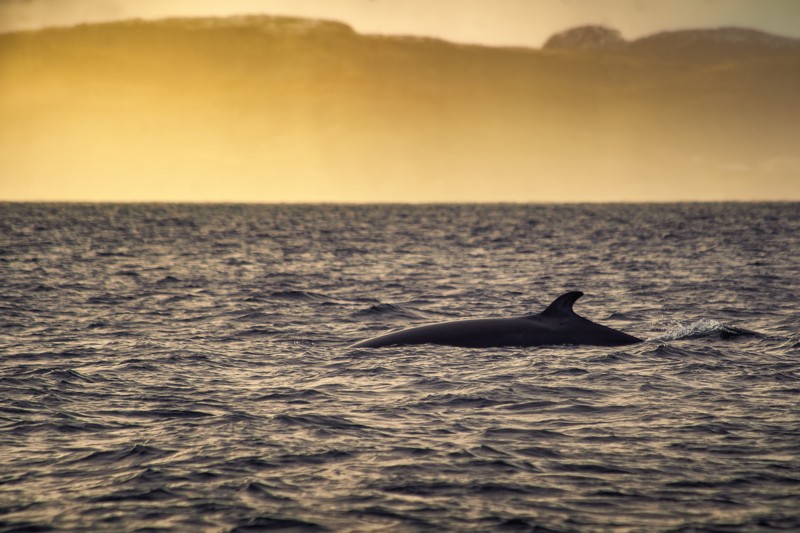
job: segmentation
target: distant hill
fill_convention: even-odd
[[[777,36],[752,29],[729,27],[715,29],[687,30],[664,32],[636,40],[631,43],[631,50],[677,54],[685,54],[687,58],[695,57],[696,52],[705,53],[713,52],[719,55],[725,54],[734,59],[740,54],[752,55],[780,53],[800,53],[800,39]]]
[[[742,29],[675,31],[626,42],[614,29],[575,29],[553,37],[542,50],[466,46],[430,39],[359,35],[343,23],[255,16],[220,19],[181,19],[119,22],[0,35],[0,195],[6,198],[48,196],[48,176],[63,175],[74,198],[142,195],[153,186],[178,197],[206,198],[205,180],[225,177],[230,196],[219,200],[256,199],[280,201],[331,199],[376,201],[431,200],[636,200],[800,198],[800,48],[798,41]]]
[[[800,39],[778,36],[747,28],[726,27],[714,29],[684,30],[662,32],[631,41],[627,41],[618,30],[601,26],[590,25],[573,28],[556,34],[546,41],[543,50],[586,50],[624,54],[642,54],[673,55],[683,60],[692,61],[708,58],[708,54],[713,54],[715,59],[726,54],[731,59],[736,59],[743,55],[753,55],[777,53],[800,53]]]
[[[546,50],[580,50],[593,49],[597,50],[604,49],[617,48],[627,44],[621,33],[617,30],[602,26],[590,25],[570,29],[556,34],[550,37],[545,43],[543,47]]]

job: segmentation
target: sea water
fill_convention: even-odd
[[[155,531],[759,531],[800,529],[800,203],[768,204],[572,205],[158,205],[0,204],[0,531]],[[409,326],[463,318],[518,316],[537,312],[570,289],[586,292],[574,307],[580,315],[647,340],[642,344],[617,348],[577,346],[475,349],[435,346],[348,350],[353,341]]]

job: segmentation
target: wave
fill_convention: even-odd
[[[321,429],[321,428],[342,430],[349,429],[368,429],[368,427],[351,421],[344,417],[335,415],[327,415],[305,414],[306,415],[284,413],[275,416],[274,420],[283,424]]]
[[[293,290],[287,290],[283,291],[278,291],[272,292],[269,296],[272,298],[303,301],[328,302],[335,302],[335,300],[323,294],[309,291]]]
[[[156,447],[140,444],[135,444],[132,446],[126,446],[122,448],[113,450],[98,450],[77,458],[72,458],[66,463],[73,463],[84,462],[108,464],[116,464],[121,461],[130,459],[135,462],[141,462],[163,457],[173,452],[170,452]]]
[[[328,529],[316,523],[289,518],[285,518],[270,516],[260,516],[255,518],[246,520],[245,522],[231,530],[232,533],[246,532],[251,531],[266,531],[270,530],[279,531],[307,531],[311,532],[318,531],[327,531]]]
[[[156,285],[162,286],[180,283],[182,282],[182,280],[173,276],[169,275],[163,278],[162,278],[156,282]]]
[[[708,337],[724,339],[729,339],[743,337],[762,337],[760,333],[736,326],[726,324],[714,319],[703,318],[696,321],[686,324],[679,323],[673,326],[664,333],[654,338],[648,340],[652,342],[663,342],[675,340],[702,338]]]
[[[357,317],[364,317],[379,316],[387,318],[425,318],[427,315],[414,309],[397,304],[385,303],[379,303],[357,311],[352,314]]]

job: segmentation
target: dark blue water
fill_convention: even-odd
[[[739,531],[800,530],[800,204],[331,206],[76,205],[0,204],[0,531],[154,531]],[[643,344],[620,348],[562,347],[473,349],[428,346],[350,351],[348,343],[404,326],[469,317],[514,316],[538,312],[567,289],[586,292],[574,309],[588,318],[648,340]]]

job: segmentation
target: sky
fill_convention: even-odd
[[[667,29],[728,26],[747,26],[783,35],[800,37],[800,1],[794,0],[224,0],[0,0],[0,32],[134,18],[159,18],[177,16],[223,16],[245,13],[258,13],[326,18],[344,21],[363,33],[424,35],[460,42],[495,45],[540,46],[551,34],[573,26],[588,24],[603,24],[617,28],[629,39]]]
[[[495,91],[496,81],[468,77],[475,65],[465,70],[462,87],[446,86],[464,98],[433,102],[437,88],[409,89],[403,82],[425,72],[407,72],[393,78],[395,86],[374,88],[381,79],[351,86],[344,75],[340,91],[366,91],[340,99],[339,107],[327,108],[324,87],[302,85],[302,77],[275,83],[261,67],[260,51],[246,51],[249,71],[235,86],[225,85],[212,64],[194,65],[163,83],[160,73],[146,82],[125,79],[125,66],[99,67],[107,50],[80,50],[81,59],[58,65],[29,65],[37,56],[0,45],[0,201],[164,201],[329,202],[800,200],[800,148],[793,105],[760,97],[734,105],[708,97],[694,121],[692,107],[700,100],[650,102],[640,109],[624,95],[609,105],[581,100],[580,91],[548,93],[548,79],[529,86],[523,66],[518,79],[508,74],[506,82],[540,90],[543,98],[514,100],[521,97],[509,88],[510,102],[469,100],[470,89]],[[428,36],[458,43],[538,48],[554,33],[579,25],[598,24],[618,29],[628,40],[670,29],[742,26],[800,39],[800,0],[0,0],[0,33],[121,20],[266,14],[335,20],[350,24],[359,34]],[[775,94],[792,93],[799,76],[779,72]],[[727,76],[746,90],[731,65],[720,65],[714,79]],[[747,120],[760,120],[767,135],[755,135]],[[572,88],[586,82],[583,77],[559,82]],[[181,92],[181,78],[202,80]],[[226,75],[236,75],[236,61],[224,66]],[[233,46],[227,58],[242,52]],[[149,53],[170,55],[169,49]]]

